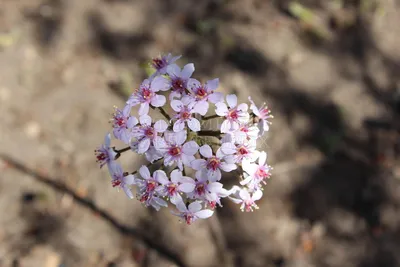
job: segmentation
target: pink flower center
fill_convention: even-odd
[[[191,113],[187,111],[183,111],[182,113],[181,111],[181,119],[186,120],[190,118],[191,117]]]
[[[208,160],[207,168],[210,169],[214,170],[214,171],[218,168],[220,164],[220,160],[216,157],[214,156],[209,159]]]
[[[210,201],[212,202],[208,202],[208,204],[211,209],[215,209],[217,204],[216,201]]]
[[[145,135],[148,137],[153,137],[154,135],[154,129],[152,127],[148,127],[145,131]]]
[[[163,60],[159,58],[156,58],[152,60],[152,63],[153,67],[157,69],[158,70],[164,67],[165,65]]]
[[[199,87],[196,94],[198,98],[199,99],[203,99],[206,95],[207,97],[207,92],[202,86],[200,89]]]
[[[122,117],[114,117],[114,123],[116,126],[123,127],[125,124],[125,119]]]
[[[247,126],[242,126],[240,129],[240,131],[247,133],[249,132],[249,130]]]
[[[174,80],[173,79],[172,86],[172,87],[174,91],[183,92],[185,90],[184,85],[184,81],[183,83],[182,79],[178,78]]]
[[[195,190],[198,195],[201,196],[204,194],[205,194],[205,187],[203,183],[199,183],[201,184],[197,184]]]
[[[256,172],[256,175],[261,178],[262,178],[262,179],[267,177],[268,175],[269,174],[265,171],[266,170],[262,168],[258,168]]]
[[[255,203],[251,200],[247,200],[246,202],[245,200],[245,208],[246,212],[248,212],[252,211],[252,207],[254,204]]]
[[[181,148],[179,147],[171,147],[168,152],[171,156],[177,156],[181,154]]]
[[[147,181],[146,184],[146,190],[147,192],[151,192],[155,190],[156,186],[156,182],[154,181]]]
[[[106,160],[107,159],[107,155],[103,152],[97,151],[98,154],[96,155],[97,161],[101,162],[102,161]]]
[[[263,107],[265,108],[262,108],[259,110],[261,119],[267,118],[267,116],[270,112],[269,108],[267,107]]]
[[[238,154],[243,155],[245,155],[249,153],[249,152],[245,146],[242,146],[238,148]]]
[[[121,181],[119,180],[115,180],[111,181],[112,185],[112,187],[116,187],[121,185]]]
[[[148,200],[150,195],[148,193],[144,193],[146,194],[143,194],[139,200],[139,201],[143,203],[144,202]]]
[[[182,217],[184,217],[186,223],[189,225],[192,223],[193,223],[194,217],[192,214],[186,214]]]
[[[231,110],[230,110],[228,114],[227,118],[233,120],[237,120],[239,116],[238,111],[235,109]]]
[[[142,94],[143,94],[143,98],[146,100],[151,98],[152,96],[152,91],[151,91],[148,89],[143,89]]]
[[[177,187],[176,185],[171,183],[171,185],[170,183],[167,187],[168,194],[171,196],[175,195],[177,192]]]

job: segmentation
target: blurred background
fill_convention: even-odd
[[[201,0],[0,0],[0,266],[44,267],[97,266],[164,266],[323,267],[400,267],[400,170],[399,166],[400,58],[400,1],[394,0]],[[167,211],[153,212],[111,188],[107,171],[97,167],[93,150],[103,142],[104,135],[110,128],[108,121],[114,105],[121,106],[126,98],[127,88],[134,89],[146,75],[143,65],[148,59],[169,52],[185,56],[179,63],[195,62],[197,79],[220,78],[222,92],[236,93],[243,102],[250,94],[257,103],[268,102],[275,117],[268,136],[263,144],[274,172],[255,213],[242,213],[237,205],[226,201],[211,220],[200,221],[188,227]],[[123,157],[124,166],[133,170],[139,166],[142,159]]]

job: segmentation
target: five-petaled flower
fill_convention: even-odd
[[[157,180],[161,185],[157,188],[157,192],[161,195],[170,199],[171,203],[175,204],[178,201],[182,199],[180,193],[189,193],[193,191],[195,187],[195,181],[189,177],[183,176],[181,171],[175,169],[170,173],[171,178],[170,180],[165,176],[158,175]]]
[[[181,56],[172,56],[170,52],[168,55],[163,55],[159,57],[155,58],[153,58],[150,64],[156,71],[152,76],[163,75],[167,73],[167,67],[175,63]]]
[[[131,107],[129,106],[125,106],[123,110],[121,110],[116,107],[115,108],[115,113],[113,114],[113,118],[111,119],[113,127],[113,133],[115,137],[116,138],[120,140],[126,144],[129,144],[132,136],[132,130],[133,126],[137,124],[138,120],[134,117],[130,115]]]
[[[219,79],[218,78],[211,80],[207,81],[203,86],[198,80],[194,79],[189,79],[188,88],[190,92],[189,96],[194,103],[194,107],[199,114],[203,116],[207,113],[209,106],[208,101],[215,104],[219,102],[223,101],[223,94],[220,92],[215,92],[219,85]]]
[[[168,128],[168,124],[163,120],[159,120],[152,125],[152,120],[150,116],[146,114],[147,115],[143,115],[139,118],[140,126],[133,127],[132,133],[132,137],[136,138],[137,146],[137,153],[142,154],[149,150],[151,144],[158,135],[159,133],[163,133]]]
[[[172,92],[171,92],[170,97],[169,97],[171,101],[174,97],[181,97],[181,96],[186,94],[187,87],[189,79],[193,73],[195,69],[194,64],[190,63],[186,65],[185,65],[183,69],[181,70],[179,66],[175,64],[173,64],[167,67],[167,72],[170,78],[170,87]]]
[[[174,124],[173,129],[174,132],[178,132],[183,131],[185,127],[185,123],[187,123],[189,129],[193,131],[194,132],[200,131],[200,121],[192,116],[198,111],[194,108],[194,104],[189,97],[184,97],[180,100],[173,100],[171,101],[171,105],[172,109],[177,113],[173,116],[176,120]]]
[[[113,162],[109,164],[109,171],[112,178],[112,179],[111,183],[113,187],[117,187],[122,189],[129,198],[133,198],[133,195],[129,186],[135,184],[135,179],[134,175],[124,173],[122,168],[118,163],[114,162]]]
[[[255,202],[261,198],[263,194],[261,190],[258,190],[252,193],[245,189],[241,189],[238,193],[238,197],[230,197],[230,199],[234,202],[238,204],[241,204],[241,210],[244,211],[249,212],[254,210],[252,209],[259,209],[259,208]]]
[[[252,189],[257,189],[261,188],[261,183],[267,184],[266,183],[266,179],[270,178],[271,174],[271,167],[267,164],[266,163],[267,155],[264,151],[260,153],[258,160],[258,164],[245,160],[242,163],[242,167],[244,171],[248,174],[247,178],[240,182],[241,185],[247,185]]]
[[[188,207],[187,208],[185,204],[183,201],[179,201],[176,203],[176,207],[180,213],[172,213],[175,215],[180,217],[181,218],[189,225],[191,224],[198,219],[205,219],[210,217],[213,215],[214,211],[207,209],[202,209],[202,207],[201,202],[197,201],[190,203]]]
[[[226,100],[228,104],[228,106],[223,102],[216,103],[216,111],[215,109],[216,114],[225,118],[221,126],[221,133],[225,133],[236,130],[239,128],[240,123],[246,123],[249,119],[249,114],[247,113],[248,105],[244,103],[237,105],[237,96],[233,94],[226,96]]]
[[[137,113],[141,116],[149,113],[149,109],[150,104],[154,107],[162,107],[166,102],[165,96],[156,94],[159,91],[165,91],[169,89],[169,83],[167,79],[161,76],[157,76],[151,80],[145,79],[140,86],[131,96],[127,102],[128,105],[133,106],[140,104],[139,112]]]
[[[114,150],[114,149],[110,147],[111,139],[111,135],[108,133],[107,133],[104,140],[104,144],[102,146],[95,150],[96,158],[96,160],[99,164],[101,169],[105,164],[108,164],[114,160],[117,154]]]
[[[269,125],[271,122],[267,120],[269,119],[273,119],[273,115],[271,115],[271,112],[265,102],[260,108],[257,108],[257,107],[249,95],[249,98],[248,98],[251,103],[250,108],[256,117],[258,121],[259,135],[263,135],[265,131],[269,131]]]

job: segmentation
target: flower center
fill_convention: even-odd
[[[182,92],[186,89],[184,87],[184,83],[182,79],[178,78],[176,79],[172,82],[172,89],[175,91]]]
[[[230,111],[229,112],[227,117],[233,120],[237,120],[239,116],[238,111],[235,109],[234,109]]]
[[[262,178],[262,179],[267,177],[268,175],[268,173],[262,168],[258,168],[256,172],[256,175],[261,178]]]
[[[215,209],[217,204],[216,201],[211,201],[209,202],[208,203],[208,204],[211,209]]]
[[[181,154],[181,150],[180,147],[171,147],[169,150],[169,154],[172,156],[177,156]]]
[[[167,190],[170,196],[172,196],[176,194],[177,192],[177,187],[176,185],[171,183],[171,185],[170,183],[167,187]]]
[[[151,127],[147,128],[145,131],[145,135],[148,137],[153,137],[154,135],[154,129]]]
[[[254,204],[254,202],[250,200],[249,200],[245,202],[245,208],[246,212],[248,212],[252,211],[252,207]]]
[[[150,195],[149,193],[144,193],[146,194],[143,194],[139,200],[139,201],[143,203],[144,202],[145,202],[149,199]]]
[[[181,119],[186,120],[190,118],[191,117],[191,113],[187,111],[185,111],[181,113]]]
[[[150,99],[152,95],[152,91],[151,91],[148,89],[143,89],[142,95],[143,93],[143,98],[147,100],[148,99]]]
[[[100,161],[105,161],[107,158],[107,156],[104,152],[96,151],[98,154],[96,155],[97,161],[102,162]]]
[[[186,223],[189,225],[193,222],[194,216],[191,214],[186,214],[182,217],[184,217]]]
[[[267,117],[267,116],[270,112],[270,111],[268,107],[264,107],[259,110],[261,119],[263,119]]]
[[[147,192],[151,192],[155,190],[156,186],[156,182],[151,180],[149,181],[147,181],[146,184],[146,190]]]
[[[205,194],[205,187],[203,183],[199,184],[197,184],[195,189],[196,193],[200,196],[204,194]]]
[[[114,117],[114,123],[116,126],[123,127],[125,124],[125,119],[122,117]]]
[[[207,97],[207,91],[203,88],[202,87],[198,89],[196,94],[198,98],[199,99],[203,99],[206,95]]]
[[[241,131],[245,133],[248,133],[249,131],[248,127],[244,126],[240,128],[240,132]]]
[[[220,160],[218,158],[214,157],[210,158],[208,161],[207,168],[210,169],[214,170],[214,171],[218,168],[220,164]]]
[[[159,58],[156,58],[152,60],[152,64],[154,68],[158,70],[164,67],[165,65],[163,60]]]
[[[240,148],[239,146],[238,152],[239,154],[244,155],[248,154],[249,153],[246,147],[242,146]]]
[[[119,180],[115,180],[111,181],[112,185],[112,187],[116,187],[121,185],[121,181]]]

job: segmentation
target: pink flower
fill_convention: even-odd
[[[223,189],[223,185],[221,183],[217,182],[211,182],[205,174],[201,172],[196,172],[196,182],[195,187],[193,192],[189,194],[188,195],[189,198],[194,198],[199,200],[208,201],[214,201],[218,199],[219,199],[218,196]]]
[[[109,166],[110,175],[112,176],[112,180],[111,182],[113,187],[117,187],[122,189],[128,197],[132,199],[133,195],[130,188],[129,189],[129,185],[135,184],[135,178],[133,175],[129,174],[129,175],[124,173],[121,166],[115,162],[112,162]]]
[[[244,103],[237,105],[237,96],[233,94],[227,95],[226,100],[230,109],[228,109],[227,105],[223,102],[216,103],[216,114],[220,116],[226,117],[221,126],[221,133],[226,133],[230,131],[238,130],[240,123],[246,123],[249,119],[249,115],[247,112],[248,108],[247,104]]]
[[[113,133],[115,137],[116,138],[120,140],[126,144],[129,144],[132,136],[132,130],[133,126],[137,124],[138,120],[134,117],[130,115],[131,107],[127,104],[122,111],[119,109],[115,107],[115,114],[114,112],[113,117],[111,120],[113,128]]]
[[[180,213],[172,213],[175,215],[181,218],[189,225],[191,224],[198,219],[205,219],[210,217],[213,215],[214,211],[207,209],[202,210],[202,207],[201,202],[197,201],[193,202],[187,207],[186,206],[182,200],[176,203],[176,206]]]
[[[163,176],[159,176],[157,181],[161,184],[157,189],[157,192],[161,195],[165,197],[169,197],[171,201],[174,205],[180,199],[182,199],[180,193],[189,193],[193,191],[195,187],[195,181],[189,177],[183,176],[181,171],[176,169],[171,172],[171,180]]]
[[[248,98],[251,103],[250,108],[258,120],[258,127],[260,130],[259,135],[263,135],[265,131],[268,131],[269,129],[269,124],[271,124],[272,123],[267,120],[272,118],[274,118],[273,117],[270,110],[265,103],[259,108],[257,108],[255,104],[252,100],[250,96]]]
[[[232,132],[233,137],[235,142],[238,143],[242,143],[251,140],[256,140],[258,137],[259,132],[259,128],[258,127],[254,125],[250,125],[249,123],[241,123],[238,129]]]
[[[156,92],[160,91],[167,91],[170,87],[169,82],[165,77],[159,76],[151,80],[147,79],[143,81],[138,90],[133,93],[127,102],[128,105],[133,106],[140,104],[139,112],[138,112],[140,116],[144,115],[148,113],[150,103],[154,107],[159,107],[163,106],[166,102],[165,96],[161,95],[157,95]]]
[[[167,202],[160,198],[156,193],[156,189],[159,185],[158,179],[160,180],[167,177],[164,171],[160,170],[155,171],[152,177],[149,170],[144,164],[139,170],[140,176],[143,178],[135,177],[135,181],[138,187],[139,193],[139,201],[143,203],[147,206],[151,206],[158,210],[162,207],[160,206],[168,207]]]
[[[270,166],[266,164],[267,155],[266,152],[262,151],[259,156],[258,160],[258,164],[249,162],[250,161],[244,160],[242,163],[242,167],[244,171],[248,174],[247,178],[240,182],[241,185],[246,185],[250,188],[255,190],[260,188],[262,183],[266,184],[266,179],[270,178],[271,175],[270,170],[271,172],[271,168]]]
[[[171,105],[172,109],[177,113],[174,116],[175,119],[177,119],[174,124],[173,127],[174,132],[178,132],[184,130],[186,122],[188,126],[192,131],[196,132],[200,130],[200,123],[197,119],[193,117],[193,114],[197,111],[193,108],[194,104],[189,97],[184,97],[180,100],[173,100],[171,101]]]
[[[199,114],[203,116],[207,113],[209,106],[208,100],[209,101],[214,104],[223,101],[223,93],[214,91],[218,88],[219,82],[219,78],[207,81],[203,86],[198,80],[194,79],[189,79],[188,87],[191,93],[189,97],[195,102],[195,108]]]
[[[240,210],[244,211],[248,212],[253,211],[253,209],[259,209],[255,202],[261,198],[263,194],[261,190],[258,190],[251,194],[245,189],[243,189],[237,192],[239,192],[239,198],[231,197],[230,198],[231,200],[237,204],[241,204]]]
[[[99,164],[101,169],[105,164],[108,164],[112,162],[117,154],[112,147],[111,149],[110,147],[111,139],[111,135],[108,133],[105,137],[104,143],[102,146],[95,150],[96,160]]]
[[[176,162],[180,170],[183,170],[183,164],[190,166],[191,161],[195,160],[194,154],[196,154],[199,148],[198,144],[194,141],[190,141],[185,143],[187,136],[186,131],[176,132],[177,133],[166,131],[164,134],[164,138],[157,136],[154,141],[154,147],[163,155],[164,159],[164,166],[170,166]]]
[[[171,88],[171,93],[169,97],[170,101],[171,100],[175,97],[179,97],[183,94],[186,94],[187,87],[189,78],[190,78],[193,73],[195,69],[193,62],[188,64],[183,67],[182,71],[179,66],[175,64],[173,64],[167,67],[167,72],[170,77],[170,81],[169,88]]]
[[[191,162],[192,168],[200,172],[205,176],[211,181],[219,181],[221,178],[221,170],[226,171],[224,172],[229,172],[236,169],[238,167],[232,161],[232,157],[228,157],[222,153],[221,149],[217,149],[216,155],[213,155],[211,147],[208,145],[203,145],[199,150],[200,154],[207,159],[197,159]],[[229,158],[231,159],[229,162]]]
[[[233,155],[233,161],[236,163],[240,163],[245,159],[249,160],[250,162],[254,162],[258,157],[260,152],[256,150],[256,141],[254,140],[250,140],[241,144],[236,144],[229,142],[224,143],[221,145],[221,149],[224,154],[229,155]]]
[[[168,55],[164,55],[157,58],[153,58],[151,64],[151,65],[156,71],[153,75],[153,76],[162,75],[167,73],[167,67],[171,65],[176,61],[182,56],[177,56],[173,57],[170,53]]]
[[[148,115],[143,115],[139,118],[140,126],[134,127],[132,131],[132,136],[138,141],[137,148],[137,153],[142,154],[148,151],[151,145],[158,133],[162,133],[168,128],[168,124],[163,120],[156,121],[152,127],[152,118]]]

